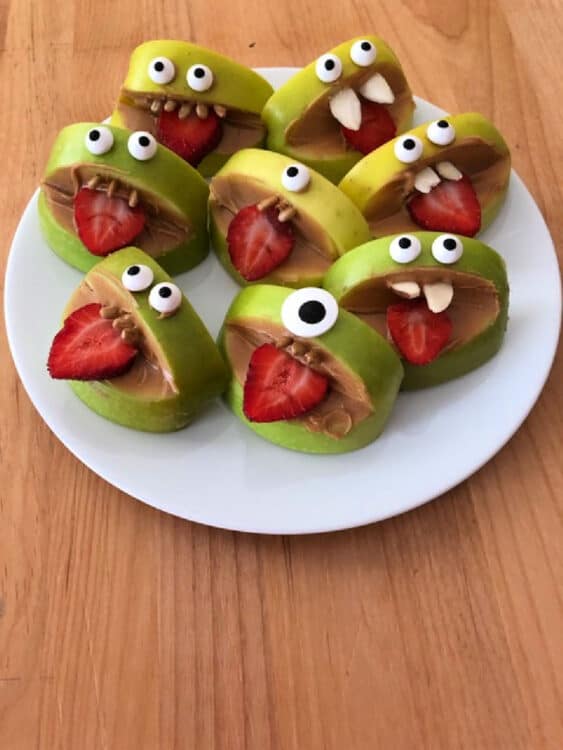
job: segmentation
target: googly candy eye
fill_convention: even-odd
[[[137,131],[132,133],[128,140],[128,150],[132,157],[140,161],[147,161],[154,157],[158,147],[157,142],[153,135],[148,132],[142,131]]]
[[[135,264],[127,267],[123,273],[121,278],[124,288],[129,291],[136,292],[142,291],[150,287],[154,280],[154,274],[151,268],[142,264]]]
[[[328,291],[313,287],[299,289],[287,297],[282,305],[281,316],[283,324],[292,334],[302,337],[314,337],[321,336],[332,328],[338,319],[339,308],[335,299]]]
[[[170,314],[174,312],[180,307],[182,300],[182,292],[176,285],[170,282],[162,282],[154,286],[149,293],[149,303],[152,308],[163,314]]]
[[[429,124],[426,133],[429,141],[436,145],[443,146],[449,145],[454,141],[456,136],[455,129],[451,123],[444,119],[440,119]]]
[[[458,261],[463,256],[463,243],[459,238],[451,234],[442,234],[433,241],[431,250],[434,258],[439,262],[443,264],[452,264]]]
[[[372,64],[375,60],[377,55],[377,51],[374,44],[367,40],[357,40],[352,46],[350,52],[350,57],[355,64],[362,67],[366,67]]]
[[[173,62],[167,58],[162,56],[154,58],[149,64],[148,69],[149,78],[156,84],[168,84],[175,78],[176,72],[175,67]]]
[[[112,132],[108,127],[102,126],[98,126],[88,131],[85,138],[85,145],[89,152],[94,155],[102,155],[110,151],[114,143],[114,137]]]
[[[415,260],[421,254],[421,243],[419,239],[413,235],[401,235],[401,236],[394,238],[390,244],[389,251],[391,258],[397,263],[406,264]]]
[[[295,163],[285,168],[282,174],[281,181],[284,188],[292,192],[301,192],[306,189],[310,182],[310,173],[307,167],[303,165]]]
[[[331,83],[336,81],[342,75],[342,62],[335,54],[327,53],[317,59],[315,68],[316,70],[316,74],[320,81],[324,83]]]
[[[188,69],[186,78],[189,87],[196,92],[204,92],[210,89],[213,84],[214,78],[213,72],[211,70],[208,66],[201,64],[197,64],[192,66]]]
[[[421,157],[423,150],[423,145],[421,141],[418,137],[411,135],[404,135],[397,139],[394,145],[394,152],[397,159],[403,163],[412,163],[416,161]]]

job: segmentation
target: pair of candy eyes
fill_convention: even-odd
[[[174,63],[166,57],[160,56],[150,61],[148,68],[148,75],[152,82],[161,85],[170,83],[176,78],[176,69]],[[211,69],[207,66],[203,64],[195,64],[190,67],[186,74],[186,80],[189,87],[196,92],[203,92],[209,90],[213,84],[214,79],[214,75]]]
[[[332,83],[339,79],[342,74],[343,68],[342,60],[336,55],[332,53],[327,53],[318,58],[315,65],[316,74],[320,81],[324,83]],[[353,63],[361,67],[367,67],[375,61],[377,54],[376,46],[367,40],[358,40],[352,46],[350,50],[350,57]]]
[[[416,136],[407,134],[397,139],[394,145],[394,152],[397,159],[403,163],[412,163],[418,160],[422,155],[424,146],[421,139]],[[429,124],[426,131],[426,135],[429,141],[434,144],[440,146],[446,146],[452,143],[455,139],[456,135],[454,126],[445,119],[440,119]]]
[[[142,161],[147,161],[155,156],[157,149],[157,142],[153,135],[148,132],[142,131],[136,131],[131,134],[128,139],[127,146],[130,155],[137,160]],[[107,127],[103,126],[99,126],[88,131],[85,138],[85,144],[88,151],[94,155],[102,155],[110,151],[114,144],[114,137],[112,131]]]
[[[182,292],[175,284],[168,282],[162,282],[153,286],[150,291],[148,300],[151,307],[158,312],[165,314],[169,314],[176,311],[180,307],[182,300]],[[122,275],[122,283],[125,289],[132,292],[139,292],[144,291],[153,285],[154,278],[154,274],[151,268],[142,264],[135,264],[126,268]]]
[[[457,262],[463,256],[463,245],[459,238],[454,235],[448,234],[444,234],[437,237],[432,243],[431,250],[434,259],[440,263],[445,264],[452,264]],[[396,263],[405,264],[411,263],[420,255],[422,248],[420,240],[415,235],[402,235],[393,239],[389,247],[389,253],[391,257]]]

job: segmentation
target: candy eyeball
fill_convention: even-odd
[[[186,78],[188,86],[193,90],[197,92],[204,92],[210,89],[214,81],[214,77],[213,73],[209,67],[203,64],[197,64],[192,66],[188,69]]]
[[[317,59],[315,68],[316,70],[316,74],[320,81],[324,83],[333,83],[340,78],[342,71],[342,63],[339,57],[328,52]]]
[[[367,40],[357,40],[352,46],[350,52],[350,57],[355,64],[362,67],[366,67],[372,64],[375,60],[377,55],[377,51],[374,44]]]
[[[421,141],[418,137],[411,135],[404,135],[397,139],[394,145],[394,152],[397,159],[403,163],[412,163],[416,161],[421,157],[423,150],[423,145]]]
[[[450,144],[454,141],[456,136],[455,129],[451,123],[444,119],[440,119],[429,124],[427,130],[427,137],[429,141],[436,145],[445,146]]]
[[[143,291],[149,287],[150,287],[154,280],[154,274],[151,268],[142,264],[135,264],[127,267],[123,273],[121,278],[124,288],[129,291],[136,292]]]
[[[282,184],[285,189],[292,192],[302,192],[307,188],[310,182],[310,173],[308,168],[300,164],[296,163],[290,165],[284,169],[281,179]]]
[[[137,160],[142,161],[150,160],[156,154],[158,146],[156,140],[153,135],[145,131],[137,131],[132,133],[128,140],[128,150],[131,156]]]
[[[182,292],[176,285],[170,282],[162,282],[154,286],[149,293],[149,305],[158,312],[164,315],[169,315],[173,313],[180,307],[182,300]]]
[[[167,84],[174,80],[176,73],[175,67],[173,62],[167,58],[162,56],[154,58],[149,64],[148,69],[148,75],[152,82],[158,84]]]
[[[452,264],[458,261],[463,256],[463,245],[461,239],[451,234],[443,234],[436,238],[432,244],[432,255],[439,263],[446,264]]]
[[[114,137],[112,132],[108,127],[102,126],[97,126],[88,131],[85,137],[85,145],[89,152],[94,155],[102,155],[110,151],[114,143]]]
[[[338,319],[339,308],[335,299],[328,291],[313,287],[299,289],[289,295],[285,300],[282,306],[281,315],[282,321],[287,330],[294,335],[307,338],[321,336],[332,328]]]
[[[394,238],[390,244],[389,249],[390,256],[396,263],[405,264],[412,262],[421,254],[421,243],[419,239],[413,235],[405,235]]]

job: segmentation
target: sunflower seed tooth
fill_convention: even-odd
[[[113,327],[119,330],[125,330],[123,329],[134,328],[135,324],[131,315],[126,314],[116,318],[113,322]]]
[[[209,109],[208,105],[202,102],[198,102],[196,106],[196,114],[198,118],[203,119],[207,118],[207,117],[209,113]]]
[[[126,343],[133,344],[137,342],[139,337],[138,329],[134,328],[128,328],[121,331],[121,337]]]
[[[226,117],[227,112],[227,108],[224,105],[216,104],[212,106],[214,107],[213,108],[218,117],[222,119]]]
[[[279,196],[275,195],[270,196],[260,201],[257,205],[258,210],[261,211],[265,210],[278,202]]]
[[[91,189],[95,189],[100,182],[102,178],[98,175],[96,175],[90,179],[87,184],[87,187]]]
[[[154,99],[151,104],[150,107],[150,111],[154,114],[159,114],[162,108],[162,102],[158,99]]]
[[[177,101],[172,99],[168,99],[165,103],[164,106],[164,110],[167,112],[171,112],[175,110],[177,106]]]
[[[119,308],[117,306],[110,305],[102,307],[100,311],[100,316],[105,319],[113,319],[119,316],[120,312]]]
[[[184,102],[181,106],[178,113],[178,117],[182,120],[187,118],[192,111],[193,105],[191,102]]]
[[[117,180],[113,179],[112,179],[109,184],[107,188],[107,193],[108,197],[112,197],[118,185]]]
[[[297,213],[295,208],[291,206],[283,209],[278,215],[278,220],[283,223],[293,218]]]
[[[136,189],[133,189],[130,194],[129,196],[128,205],[132,208],[136,207],[138,203],[138,193]]]

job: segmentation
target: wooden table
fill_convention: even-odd
[[[563,593],[562,361],[560,355],[543,395],[522,429],[486,467],[446,496],[414,512],[378,525],[331,535],[299,538],[263,537],[224,532],[176,520],[132,500],[92,474],[56,440],[34,410],[16,376],[2,330],[0,532],[0,749],[5,750],[168,750],[172,748],[195,750],[391,750],[534,750],[563,748]],[[1,216],[3,264],[19,217],[40,176],[56,131],[73,120],[95,120],[109,112],[133,46],[147,38],[185,38],[212,46],[250,65],[301,65],[349,36],[376,30],[396,49],[416,93],[452,111],[478,110],[493,118],[513,148],[514,164],[539,203],[559,247],[563,239],[561,59],[563,4],[554,0],[445,3],[437,0],[310,4],[295,0],[273,3],[231,0],[227,3],[134,1],[63,2],[8,0],[0,5],[2,132]]]

